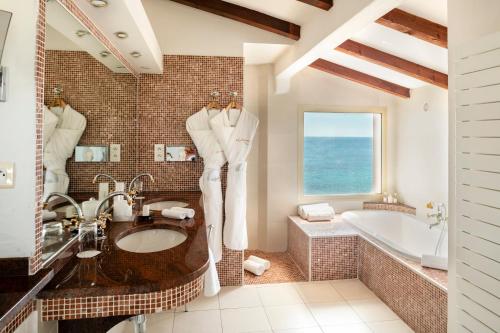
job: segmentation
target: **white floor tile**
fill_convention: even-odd
[[[147,333],[168,333],[172,332],[173,328],[174,320],[174,313],[163,312],[159,313],[153,314],[146,316],[147,320],[146,323]]]
[[[189,311],[212,310],[216,310],[220,308],[219,306],[219,302],[218,295],[217,295],[213,297],[206,297],[202,295],[200,295],[200,296],[191,302],[187,304],[187,310]],[[184,306],[182,306],[175,309],[175,312],[183,312],[185,311]]]
[[[297,304],[295,305],[279,306],[273,307],[269,307],[265,308],[269,321],[273,330],[295,329],[302,328],[313,327],[318,326],[306,305],[302,304]]]
[[[357,300],[349,301],[349,303],[360,317],[366,322],[385,321],[392,320],[396,320],[400,318],[385,304],[381,300],[377,299],[368,299],[366,300]]]
[[[256,287],[250,286],[242,286],[238,287],[223,287],[219,295],[220,308],[222,309],[233,308],[258,307],[262,305]]]
[[[338,301],[340,302],[322,303],[314,303],[308,304],[309,309],[320,326],[337,325],[344,324],[359,323],[363,321],[361,319],[348,303],[344,301]]]
[[[370,329],[366,324],[362,323],[358,323],[354,324],[337,325],[333,326],[323,326],[321,327],[324,333],[373,333]]]
[[[303,303],[302,299],[295,288],[292,284],[275,284],[257,288],[258,292],[263,304],[265,307],[272,306],[279,306],[301,304]]]
[[[283,330],[276,330],[273,332],[278,333],[323,333],[321,329],[318,327],[312,327],[310,328],[291,329]]]
[[[295,286],[301,297],[305,303],[326,302],[333,302],[343,300],[342,296],[334,289],[332,285],[326,282],[327,283],[299,283],[295,285]]]
[[[238,333],[259,332],[272,330],[268,321],[267,316],[263,307],[257,307],[255,308],[225,309],[221,311],[221,316],[223,331],[225,333]]]
[[[350,280],[336,280],[330,282],[333,287],[347,300],[354,300],[363,299],[378,298],[375,294],[358,279],[354,279]]]
[[[406,323],[405,323],[401,320],[395,320],[397,321],[376,322],[370,323],[368,324],[374,333],[410,333],[415,332],[409,327],[408,327]]]
[[[222,329],[219,310],[209,310],[207,311],[201,311],[185,312],[175,313],[173,333],[196,333],[200,332],[207,333],[222,333]]]

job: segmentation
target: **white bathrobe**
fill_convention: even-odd
[[[203,196],[203,203],[204,213],[208,235],[209,226],[212,225],[213,229],[209,240],[210,264],[209,268],[205,276],[205,285],[204,292],[205,296],[214,296],[219,292],[220,287],[216,269],[215,262],[219,262],[222,258],[222,193],[220,173],[221,167],[226,163],[226,159],[222,150],[210,127],[209,120],[212,117],[220,113],[220,110],[202,108],[203,109],[188,118],[186,122],[186,128],[197,148],[199,155],[203,158],[204,166],[204,171],[199,181]]]
[[[52,192],[58,192],[67,193],[69,182],[69,178],[66,172],[66,160],[71,157],[75,148],[79,141],[86,127],[86,121],[85,117],[67,105],[63,109],[59,107],[51,108],[51,110],[59,119],[57,126],[44,148],[43,162],[46,169],[44,189],[44,199]]]
[[[244,109],[240,111],[235,109],[223,110],[222,112],[210,119],[210,125],[229,163],[225,201],[225,208],[226,218],[224,226],[223,239],[225,246],[234,250],[243,250],[248,247],[248,243],[246,219],[246,202],[247,198],[246,179],[246,160],[251,148],[254,137],[258,126],[259,120],[253,115]]]

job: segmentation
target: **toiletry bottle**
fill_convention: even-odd
[[[383,203],[387,203],[388,201],[388,199],[387,192],[384,192],[383,195]]]
[[[387,199],[387,203],[392,204],[393,202],[393,198],[391,194],[389,194]]]
[[[398,203],[398,193],[394,193],[393,198],[393,203],[396,204]]]
[[[108,196],[109,192],[109,183],[99,183],[98,198],[99,201],[103,200],[104,198]],[[104,203],[103,208],[104,209],[108,208],[108,202]]]

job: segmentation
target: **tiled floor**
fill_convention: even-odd
[[[266,259],[271,262],[271,267],[262,276],[257,276],[249,272],[245,271],[244,280],[244,284],[264,284],[275,283],[292,282],[305,281],[305,277],[302,275],[289,254],[285,252],[265,252],[257,250],[245,250],[245,259],[252,255]]]
[[[339,281],[303,282],[246,286],[242,287],[223,287],[218,297],[208,298],[201,297],[187,305],[188,313],[180,309],[167,313],[161,313],[148,316],[147,333],[318,333],[408,333],[413,331],[363,284],[358,280],[343,280]],[[133,333],[133,328],[130,323],[124,322],[110,331],[112,333]]]

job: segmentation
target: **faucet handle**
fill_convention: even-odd
[[[102,212],[104,213],[101,213],[98,218],[96,218],[96,222],[98,226],[102,229],[106,229],[107,220],[112,221],[112,217],[111,214]]]

